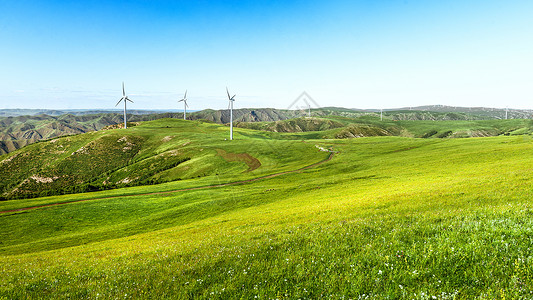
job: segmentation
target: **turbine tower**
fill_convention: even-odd
[[[125,92],[124,83],[123,81],[122,85],[123,91],[123,95],[121,99],[117,102],[116,107],[122,100],[124,103],[124,128],[127,128],[127,122],[126,109],[126,105],[127,101],[134,103],[133,102],[133,101],[129,99]]]
[[[381,121],[383,121],[383,110],[381,107],[380,114]]]
[[[183,98],[177,102],[184,102],[184,114],[183,119],[186,120],[186,108],[188,107],[187,100],[187,89],[186,91]]]
[[[233,107],[233,102],[235,101],[234,97],[237,95],[235,95],[232,97],[231,97],[227,87],[226,87],[228,99],[229,101],[228,109],[230,109],[230,140],[233,140],[233,113],[232,115]]]
[[[506,107],[505,116],[506,121],[508,118],[508,107]]]

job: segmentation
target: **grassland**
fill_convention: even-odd
[[[86,201],[0,214],[0,298],[114,298],[140,299],[237,298],[351,298],[460,299],[533,298],[533,209],[531,204],[533,171],[533,141],[529,135],[465,139],[423,139],[387,136],[353,139],[307,139],[304,134],[266,132],[237,128],[235,141],[223,141],[229,128],[212,124],[160,120],[125,130],[113,130],[103,135],[119,139],[124,136],[141,137],[152,143],[142,143],[147,159],[168,151],[191,149],[191,159],[159,174],[170,179],[196,168],[204,170],[201,177],[191,176],[157,185],[137,186],[105,191],[0,202],[0,211],[77,200]],[[306,169],[233,185],[220,185],[299,169],[325,160],[331,154],[320,149],[333,149],[333,159]],[[176,144],[160,143],[168,135],[166,126],[175,131]],[[244,152],[262,164],[250,171],[251,160]],[[180,170],[180,166],[199,160],[198,166]],[[431,128],[430,122],[417,130],[422,133]]]
[[[282,132],[317,131],[337,128],[341,123],[353,125],[334,136],[342,138],[367,136],[396,135],[408,132],[408,128],[413,128],[412,124],[400,130],[386,131],[379,127],[393,120],[406,122],[419,121],[462,121],[467,131],[459,132],[459,137],[473,136],[498,135],[510,132],[500,126],[506,122],[499,122],[505,114],[504,110],[483,108],[465,108],[434,106],[420,108],[420,110],[389,110],[384,112],[386,122],[374,123],[378,115],[374,112],[332,107],[325,107],[311,110],[315,120],[307,120],[307,111],[295,110],[281,110],[268,108],[252,109],[236,109],[233,113],[233,119],[241,126],[248,128]],[[24,146],[43,140],[89,132],[111,126],[120,126],[123,116],[119,113],[113,113],[102,111],[87,111],[79,110],[69,111],[23,110],[0,110],[0,155],[11,152]],[[186,117],[190,120],[203,120],[221,124],[228,124],[230,118],[228,110],[214,110],[208,109],[189,113]],[[151,121],[166,118],[182,118],[182,113],[160,113],[132,110],[127,119],[132,122]],[[509,110],[510,119],[531,119],[530,112],[523,110]],[[490,130],[476,131],[476,120],[482,120],[493,121],[490,126]],[[428,137],[446,137],[450,135],[457,137],[448,130],[436,135],[431,131],[425,132],[421,135]],[[517,128],[522,130],[520,134],[531,133],[531,126],[526,124]],[[337,123],[339,117],[350,120]],[[396,124],[389,124],[394,128],[401,127]],[[518,121],[518,126],[528,122]],[[40,115],[23,115],[38,113]],[[371,124],[364,124],[367,120]],[[355,127],[352,123],[360,125]]]
[[[319,118],[300,118],[270,122],[237,123],[238,127],[272,132],[297,133],[292,135],[288,135],[281,137],[296,139],[300,138],[309,139],[334,138],[338,139],[381,136],[396,136],[422,138],[457,138],[484,137],[506,135],[525,135],[533,133],[533,121],[525,119],[495,120],[442,120],[438,121],[432,120],[397,120],[398,112],[386,112],[383,121],[375,114],[364,115],[356,118],[333,115]]]
[[[211,175],[226,175],[223,180],[231,180],[233,175],[245,173],[246,178],[278,171],[282,171],[302,167],[304,162],[292,159],[291,155],[296,153],[303,158],[312,159],[316,149],[307,145],[280,140],[265,140],[261,132],[246,130],[242,130],[239,134],[244,138],[239,145],[230,144],[226,139],[228,127],[199,121],[186,121],[175,119],[165,119],[145,123],[131,128],[127,131],[115,130],[106,130],[75,136],[69,136],[31,145],[1,158],[0,163],[4,171],[0,173],[0,195],[6,199],[11,199],[111,189],[129,186],[152,184],[203,177]],[[260,164],[251,169],[246,159],[239,160],[239,155],[249,155],[250,159],[261,160]]]

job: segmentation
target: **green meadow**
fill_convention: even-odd
[[[160,120],[142,123],[132,128],[102,131],[37,143],[0,157],[3,194],[8,196],[36,189],[42,193],[30,199],[8,198],[0,203],[0,299],[318,299],[525,299],[533,297],[533,185],[533,139],[527,133],[529,120],[477,121],[385,121],[382,125],[375,118],[364,122],[389,132],[410,132],[405,136],[383,136],[336,140],[333,135],[347,128],[331,125],[335,121],[354,128],[356,123],[340,118],[329,118],[331,126],[320,131],[288,133],[236,128],[234,141],[225,140],[229,133],[229,127],[200,121]],[[502,136],[462,138],[458,132],[487,130],[497,128]],[[46,191],[63,191],[64,195],[45,196]],[[416,138],[433,131],[438,132],[426,138]],[[98,191],[79,193],[92,187]]]

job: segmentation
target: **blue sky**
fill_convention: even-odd
[[[127,92],[133,101],[131,109],[181,109],[177,102],[187,88],[190,109],[226,109],[225,87],[229,86],[231,94],[237,94],[235,107],[265,107],[286,108],[304,91],[310,94],[318,105],[354,108],[387,108],[437,104],[457,106],[476,106],[533,108],[533,1],[410,1],[290,1],[162,1],[19,1],[0,0],[0,108],[45,108],[49,109],[112,108],[121,95],[121,83],[125,80]]]

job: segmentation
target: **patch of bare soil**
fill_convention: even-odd
[[[261,165],[260,161],[256,158],[252,156],[247,153],[229,153],[224,150],[221,149],[217,149],[217,154],[224,158],[226,161],[231,162],[244,162],[247,164],[248,168],[249,169],[244,172],[249,172],[254,170],[260,167]]]

